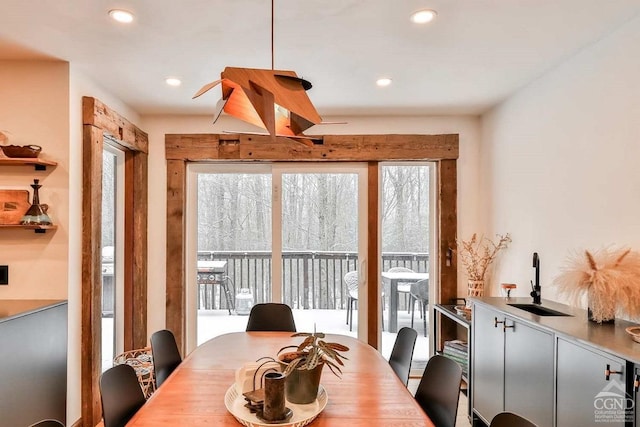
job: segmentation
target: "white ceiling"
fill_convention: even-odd
[[[307,93],[321,115],[350,114],[480,114],[582,49],[602,38],[640,13],[640,0],[275,0],[275,69],[292,69],[315,86]],[[190,97],[204,84],[216,79],[225,66],[271,68],[270,18],[271,2],[266,0],[0,0],[0,59],[20,59],[52,57],[68,61],[141,114],[211,114],[220,95],[219,88],[193,101]],[[421,27],[408,21],[410,12],[423,8],[436,9],[439,17],[432,23]],[[133,11],[137,19],[128,26],[111,22],[106,12],[118,6]],[[163,83],[166,76],[178,76],[184,81],[182,87],[172,88]],[[377,88],[374,81],[382,75],[394,79],[390,87]]]

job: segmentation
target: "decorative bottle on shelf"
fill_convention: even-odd
[[[52,225],[51,218],[47,215],[48,205],[44,204],[40,204],[39,197],[39,189],[41,186],[39,183],[39,179],[34,179],[34,184],[30,184],[34,191],[33,192],[33,200],[31,205],[21,220],[21,225]]]

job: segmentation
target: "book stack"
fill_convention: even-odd
[[[463,375],[464,377],[468,377],[468,346],[467,342],[460,340],[454,340],[450,341],[445,341],[443,348],[443,355],[457,362],[462,367]]]

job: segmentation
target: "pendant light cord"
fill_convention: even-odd
[[[272,72],[274,69],[274,0],[271,0],[271,62]]]

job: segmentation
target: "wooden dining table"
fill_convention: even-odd
[[[241,425],[225,407],[225,394],[234,383],[236,371],[244,365],[264,356],[275,356],[279,349],[287,345],[300,343],[303,338],[291,336],[290,332],[239,332],[219,336],[201,345],[188,355],[170,376],[126,425],[135,427],[182,426],[237,426]],[[430,426],[434,425],[422,410],[404,384],[395,374],[388,363],[376,349],[350,336],[328,334],[326,340],[340,343],[350,348],[344,355],[348,357],[340,379],[325,368],[321,378],[321,384],[328,396],[326,407],[310,425],[317,427],[332,426],[367,427],[384,426],[405,427]]]

